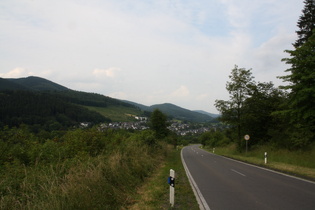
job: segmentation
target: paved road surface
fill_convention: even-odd
[[[198,148],[198,145],[185,147],[182,151],[182,159],[194,181],[197,186],[196,192],[201,194],[201,202],[205,203],[205,209],[218,210],[235,210],[239,209],[246,210],[292,210],[315,210],[315,183],[299,179],[246,164],[215,155]]]

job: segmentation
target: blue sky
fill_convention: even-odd
[[[296,40],[296,24],[304,6],[302,0],[141,0],[19,0],[0,0],[0,78],[18,78],[32,75],[43,77],[75,90],[98,93],[147,105],[169,102],[191,110],[203,110],[214,113],[218,113],[214,106],[215,99],[229,99],[225,86],[231,71],[236,64],[242,68],[251,69],[256,81],[265,82],[273,81],[277,87],[282,82],[275,77],[285,74],[287,67],[280,59],[289,56],[282,51],[293,48],[291,44]]]

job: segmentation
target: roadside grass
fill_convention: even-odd
[[[241,153],[236,150],[236,145],[232,144],[225,147],[221,147],[215,148],[215,154],[216,154],[228,157],[267,168],[279,171],[293,175],[308,179],[315,180],[315,163],[314,159],[315,155],[315,147],[312,147],[312,149],[305,151],[301,151],[299,150],[295,151],[291,151],[283,149],[274,149],[273,147],[265,145],[266,146],[257,146],[247,151],[247,153],[243,152]],[[265,164],[264,159],[264,155],[267,151],[267,164]],[[206,150],[213,152],[213,148],[205,147]]]
[[[127,209],[136,210],[145,209],[149,210],[158,209],[169,209],[198,210],[199,208],[196,199],[189,182],[182,164],[180,155],[181,151],[180,149],[176,150],[172,149],[167,156],[166,160],[155,170],[154,175],[147,179],[145,184],[138,190],[138,194],[134,204]],[[169,200],[169,186],[167,182],[167,178],[169,177],[170,168],[171,169],[175,170],[175,174],[176,178],[175,183],[175,204],[173,208],[170,207]]]
[[[86,108],[92,111],[95,111],[108,118],[115,122],[126,122],[135,121],[135,118],[131,115],[135,115],[137,116],[141,114],[141,111],[134,108],[121,106],[114,106],[102,107],[84,106]]]
[[[26,164],[22,162],[23,158],[16,158],[10,162],[7,161],[0,165],[0,209],[6,210],[19,209],[31,210],[48,209],[111,209],[124,209],[131,204],[134,203],[134,199],[137,195],[137,187],[141,186],[147,178],[151,176],[153,171],[165,160],[168,150],[166,143],[162,142],[157,142],[153,145],[148,145],[146,139],[151,137],[152,132],[148,131],[129,133],[109,130],[105,132],[100,132],[96,129],[80,129],[69,131],[58,141],[48,141],[42,144],[38,143],[34,143],[29,151],[29,156],[23,156],[24,159],[29,158],[30,161]],[[98,153],[94,150],[102,148]]]

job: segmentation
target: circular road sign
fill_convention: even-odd
[[[245,140],[249,140],[250,138],[250,136],[249,135],[245,135],[244,138]]]

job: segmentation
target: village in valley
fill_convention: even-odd
[[[222,128],[222,125],[217,123],[208,124],[187,122],[175,121],[170,120],[168,123],[169,124],[167,128],[171,131],[181,136],[203,134],[201,133],[207,132],[211,130],[216,130]],[[102,130],[109,129],[116,129],[137,130],[144,130],[149,129],[149,122],[147,117],[141,117],[135,116],[136,121],[126,122],[116,122],[104,123],[100,125],[100,129]]]

